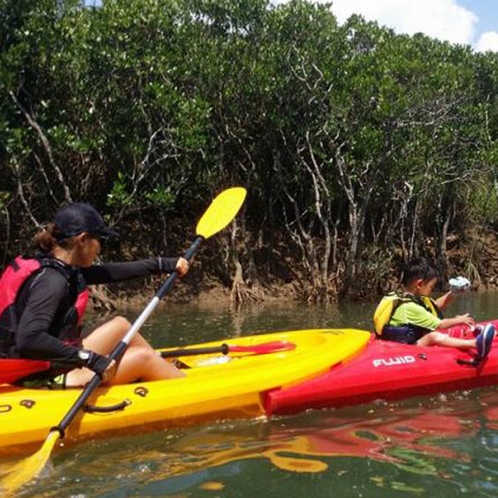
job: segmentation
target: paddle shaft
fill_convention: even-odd
[[[8,476],[2,479],[0,486],[3,490],[7,490],[9,495],[17,489],[37,476],[43,469],[57,441],[64,436],[64,431],[84,405],[90,396],[103,380],[96,373],[58,426],[52,427],[40,450],[27,459],[19,463]],[[247,192],[243,187],[233,187],[222,192],[214,199],[198,223],[196,229],[196,239],[184,256],[189,261],[202,242],[223,229],[235,218],[245,199]],[[122,340],[109,355],[111,359],[119,361],[132,339],[148,317],[157,306],[160,300],[169,290],[180,275],[175,270],[159,290],[146,308],[130,328]]]
[[[116,346],[109,356],[112,359],[118,362],[126,350],[129,344],[138,331],[158,305],[160,301],[170,290],[179,276],[178,272],[175,270],[170,275],[146,307],[132,325],[121,341]],[[80,395],[77,400],[58,425],[51,428],[51,431],[58,431],[62,439],[66,429],[86,403],[87,400],[101,383],[103,379],[96,373]],[[185,253],[184,258],[189,262],[205,238],[201,236],[197,236],[190,248]]]
[[[180,349],[168,351],[162,351],[160,354],[162,358],[175,358],[184,356],[203,355],[203,354],[220,353],[226,355],[230,352],[227,344],[223,344],[218,346],[200,348]]]
[[[263,343],[252,346],[245,346],[231,345],[224,343],[218,346],[211,346],[192,348],[179,349],[164,351],[160,353],[162,358],[175,358],[185,356],[203,355],[205,354],[220,353],[224,355],[227,355],[231,353],[242,353],[267,354],[295,349],[295,344],[287,341],[272,341],[274,342]]]

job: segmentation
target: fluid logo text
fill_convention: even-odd
[[[385,358],[373,359],[373,367],[388,366],[392,366],[406,364],[410,364],[416,362],[416,358],[411,355],[404,355],[406,356],[401,356]]]

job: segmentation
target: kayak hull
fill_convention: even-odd
[[[221,364],[205,366],[214,355],[182,357],[182,361],[193,368],[185,370],[187,378],[98,388],[89,401],[86,411],[82,411],[68,428],[65,436],[66,440],[76,440],[89,435],[104,434],[120,431],[140,431],[147,427],[175,427],[195,424],[217,419],[244,418],[264,415],[264,397],[272,390],[290,387],[327,371],[332,365],[348,359],[365,347],[369,339],[368,332],[351,329],[328,329],[285,332],[259,335],[222,341],[230,345],[254,346],[271,341],[289,341],[297,346],[293,350],[264,354],[243,353],[230,355],[231,361]],[[16,446],[38,443],[45,439],[51,427],[56,426],[79,396],[80,389],[57,390],[27,389],[3,384],[0,388],[0,451]],[[195,345],[205,347],[219,345],[219,341],[215,343]],[[226,357],[215,355],[222,361]]]
[[[393,400],[411,397],[493,385],[498,382],[498,339],[494,340],[494,346],[486,360],[475,366],[470,363],[475,357],[475,350],[459,351],[454,348],[436,347],[422,347],[377,340],[372,336],[368,346],[355,358],[336,365],[326,373],[294,386],[269,393],[266,399],[266,414],[291,414],[312,408],[316,409],[340,407],[367,403],[377,400]],[[461,327],[452,327],[451,336],[470,337],[471,332]]]

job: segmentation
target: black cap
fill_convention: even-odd
[[[118,233],[114,230],[106,226],[102,217],[94,207],[86,203],[71,203],[64,206],[57,211],[53,220],[60,233],[57,234],[57,239],[60,240],[75,236],[83,232],[87,232],[96,235],[104,239],[109,238],[118,238]]]

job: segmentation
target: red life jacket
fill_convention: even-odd
[[[19,256],[9,264],[3,273],[0,278],[0,342],[10,342],[17,329],[18,323],[18,318],[16,308],[16,301],[23,284],[33,275],[45,267],[51,267],[60,270],[67,278],[67,273],[60,263],[50,258],[30,259]],[[74,306],[66,313],[67,320],[64,320],[64,325],[59,337],[63,341],[71,342],[77,339],[75,330],[79,331],[88,300],[89,296],[88,290],[86,287],[78,293]]]

